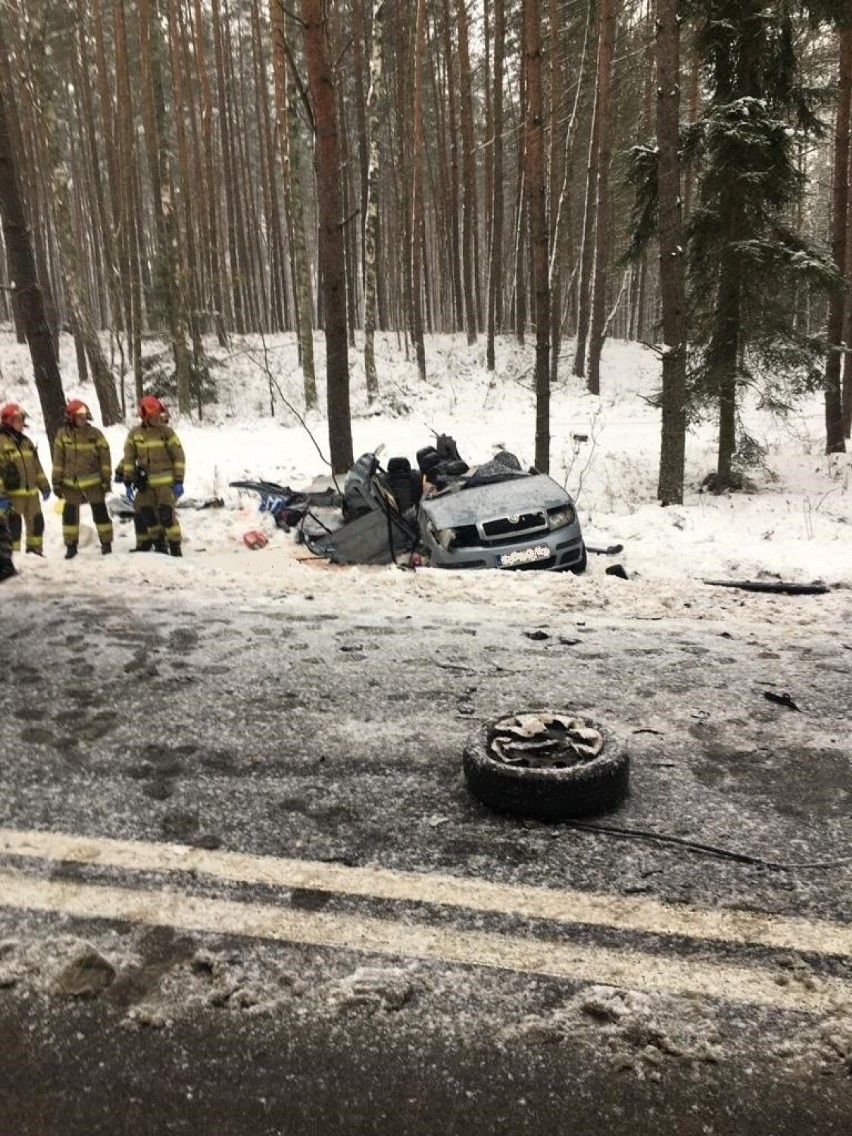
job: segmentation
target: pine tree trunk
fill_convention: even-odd
[[[535,381],[536,399],[535,468],[543,473],[549,472],[550,430],[550,299],[548,238],[546,212],[545,146],[542,84],[541,35],[541,17],[539,0],[526,0],[524,7],[523,41],[526,62],[525,157],[524,169],[528,203],[533,285],[535,297],[536,349]]]
[[[143,79],[143,115],[145,122],[157,241],[157,266],[155,270],[158,299],[163,308],[174,361],[178,408],[182,414],[188,415],[192,408],[191,371],[187,337],[186,307],[181,268],[182,255],[180,236],[175,208],[175,189],[166,116],[165,95],[163,81],[163,44],[160,0],[140,0],[139,10]]]
[[[513,257],[514,281],[514,309],[513,314],[515,335],[518,344],[524,346],[527,316],[526,236],[528,229],[525,220],[527,214],[526,199],[527,193],[524,169],[525,159],[525,134],[526,122],[525,117],[521,115],[518,132],[517,167],[519,175],[517,185],[516,205],[514,223],[514,253]],[[521,108],[526,105],[526,57],[522,51],[520,62],[519,91],[519,100]]]
[[[845,298],[843,341],[846,345],[847,349],[844,355],[842,389],[844,435],[848,440],[852,431],[852,135],[850,135],[849,158],[847,169],[847,213],[846,246]],[[850,116],[852,119],[852,108],[850,108]]]
[[[300,148],[295,102],[290,93],[291,85],[284,10],[278,0],[270,0],[270,19],[272,38],[272,62],[275,88],[277,128],[281,154],[283,198],[289,233],[292,270],[292,282],[299,346],[299,357],[303,375],[303,391],[306,409],[317,408],[317,396],[313,344],[313,316],[301,194],[299,186]]]
[[[137,163],[134,116],[129,73],[127,36],[125,20],[124,0],[118,0],[113,8],[117,101],[117,136],[119,140],[117,162],[121,175],[119,225],[123,243],[121,259],[123,293],[129,356],[132,362],[136,399],[142,398],[143,380],[141,347],[142,331],[142,318],[141,263],[139,233],[141,228],[139,217],[140,206],[136,175]]]
[[[318,190],[319,230],[319,268],[324,302],[327,378],[327,399],[330,457],[333,473],[344,473],[353,465],[347,343],[345,279],[345,265],[338,179],[339,157],[335,94],[335,79],[330,63],[322,0],[300,0],[305,56],[314,117],[316,145],[315,160]]]
[[[732,462],[736,447],[737,380],[739,356],[739,337],[741,298],[737,260],[727,251],[722,259],[716,304],[715,327],[708,349],[708,367],[712,388],[716,392],[719,406],[719,432],[715,488],[721,490],[732,486]],[[740,205],[734,201],[727,247],[735,246],[739,233]]]
[[[664,351],[662,362],[662,417],[658,497],[663,505],[683,503],[686,420],[686,385],[685,288],[681,204],[681,176],[679,156],[680,78],[678,0],[656,0],[657,58],[657,100],[656,125],[658,160],[657,172],[659,211],[659,265]]]
[[[690,39],[689,62],[689,81],[688,85],[689,95],[687,118],[687,124],[691,125],[697,121],[699,115],[700,99],[700,55],[695,46],[691,34]],[[691,216],[694,180],[693,164],[688,162],[684,177],[684,197],[683,216],[685,220]]]
[[[107,199],[101,167],[101,153],[106,155],[107,184],[111,191],[114,184],[115,170],[114,146],[111,131],[111,106],[101,110],[104,125],[100,148],[98,144],[95,120],[94,94],[91,83],[87,28],[84,0],[76,0],[78,48],[77,84],[80,90],[84,132],[86,141],[86,160],[92,185],[100,234],[104,273],[103,285],[106,290],[112,327],[118,333],[122,328],[122,313],[117,277],[115,245],[112,221],[107,210]]]
[[[447,78],[446,101],[448,119],[447,128],[449,143],[450,173],[449,186],[449,214],[446,221],[449,230],[450,252],[450,274],[452,294],[452,331],[458,331],[465,327],[465,303],[462,282],[462,250],[459,230],[460,200],[459,138],[457,96],[452,35],[452,23],[449,0],[443,0],[443,46]]]
[[[189,380],[203,368],[203,348],[201,338],[200,314],[201,302],[197,266],[196,231],[198,227],[191,169],[190,148],[186,133],[184,109],[189,100],[181,50],[181,31],[176,0],[166,0],[171,83],[171,102],[177,151],[177,182],[179,203],[183,206],[180,217],[175,209],[175,227],[179,237],[177,248],[178,290],[183,303],[183,317],[187,325],[192,345],[192,359]],[[200,411],[200,391],[193,390]]]
[[[572,234],[572,201],[571,184],[574,164],[573,155],[581,97],[584,92],[593,12],[591,0],[587,0],[580,64],[574,77],[575,91],[570,118],[565,129],[562,183],[557,197],[551,203],[554,219],[551,224],[552,241],[550,270],[551,284],[552,338],[551,348],[553,355],[551,362],[552,379],[556,381],[564,324],[563,304],[566,308],[571,286],[565,288],[565,282],[572,280],[575,274]]]
[[[286,105],[288,140],[288,175],[285,179],[285,185],[289,186],[289,203],[292,217],[293,255],[296,276],[293,287],[296,294],[299,328],[300,355],[304,376],[306,406],[316,406],[318,400],[315,371],[313,333],[315,322],[310,260],[308,250],[305,215],[302,197],[302,137],[299,126],[298,97],[291,67],[288,71],[287,98]]]
[[[229,0],[225,0],[222,28],[223,71],[226,88],[225,106],[228,119],[228,134],[231,144],[231,191],[234,195],[233,208],[237,272],[235,282],[239,290],[243,327],[248,331],[260,325],[260,308],[257,297],[257,279],[252,267],[252,244],[248,230],[257,228],[256,222],[252,224],[254,184],[248,179],[249,165],[246,150],[246,134],[242,120],[241,111],[245,101],[240,77],[234,75],[235,53],[232,44],[232,24]],[[240,40],[240,6],[236,5],[236,13],[238,47]]]
[[[217,92],[222,171],[225,188],[228,261],[230,278],[229,287],[235,330],[240,334],[245,334],[246,326],[237,242],[236,197],[236,181],[234,175],[234,149],[232,145],[230,116],[223,27],[219,0],[212,0],[212,15],[215,63],[217,80]]]
[[[78,250],[79,244],[74,229],[67,176],[62,169],[57,140],[52,135],[44,139],[54,164],[50,175],[56,232],[61,256],[63,286],[76,341],[82,346],[90,370],[104,427],[120,423],[123,417],[114,379],[102,347],[91,313],[91,308],[84,296],[82,283],[84,270]],[[55,124],[55,115],[51,113],[44,121]]]
[[[11,146],[9,123],[15,112],[0,86],[0,206],[3,234],[11,276],[15,283],[18,311],[29,348],[46,432],[51,443],[64,418],[64,399],[58,361],[39,286],[19,180]],[[0,31],[0,53],[8,59],[8,53]]]
[[[413,319],[412,310],[412,259],[408,252],[412,246],[411,222],[412,218],[410,189],[411,177],[411,142],[410,115],[406,113],[410,102],[411,83],[404,67],[397,66],[395,70],[395,96],[393,100],[394,126],[393,138],[396,150],[396,160],[394,165],[396,200],[396,227],[398,247],[403,253],[394,258],[399,271],[399,285],[394,289],[391,281],[391,292],[397,296],[398,323],[405,331],[405,357],[408,361],[409,342]],[[404,35],[396,39],[395,50],[405,58],[410,58],[410,49],[405,46],[414,33],[407,20],[403,28]]]
[[[591,294],[590,290],[594,261],[596,218],[596,199],[598,148],[598,127],[599,119],[596,97],[591,120],[580,263],[580,273],[577,288],[577,325],[573,373],[577,377],[585,376],[585,362],[591,305]]]
[[[417,363],[419,379],[426,380],[426,367],[423,324],[423,261],[422,236],[424,228],[424,159],[423,155],[424,143],[422,92],[423,76],[423,57],[425,41],[425,0],[417,0],[414,49],[413,90],[413,157],[411,247],[412,265],[412,337]]]
[[[8,128],[12,150],[16,158],[22,204],[30,224],[30,236],[45,317],[49,327],[55,352],[58,352],[59,317],[57,304],[53,294],[45,237],[46,226],[42,223],[40,197],[40,190],[43,179],[43,163],[38,159],[39,138],[31,121],[25,132],[22,119],[27,113],[29,81],[23,85],[23,103],[18,102],[9,58],[4,51],[0,63],[0,79],[5,89],[9,112]],[[39,70],[32,66],[26,54],[27,38],[25,33],[22,38],[24,55],[17,59],[16,70],[20,75],[38,74]],[[17,306],[19,296],[13,293],[13,306]]]
[[[613,0],[601,0],[599,7],[599,45],[597,69],[598,91],[596,101],[598,124],[598,146],[596,203],[595,212],[597,220],[589,334],[589,349],[587,379],[587,389],[594,395],[600,394],[600,361],[606,332],[610,245],[609,206],[609,178],[613,129],[612,74],[616,25],[616,14]]]
[[[368,193],[368,175],[370,156],[370,149],[367,100],[368,96],[368,65],[365,55],[366,32],[363,0],[351,0],[351,18],[352,22],[356,128],[357,135],[359,184],[359,208],[362,254],[362,288],[365,283],[366,276],[363,262],[366,237],[367,201]]]
[[[548,74],[549,102],[547,140],[547,167],[548,175],[547,200],[547,216],[552,219],[549,223],[550,247],[548,269],[550,296],[550,350],[549,361],[551,386],[557,382],[561,342],[561,288],[562,258],[554,256],[556,249],[556,223],[563,173],[565,150],[561,143],[562,135],[557,126],[557,118],[561,119],[561,112],[565,102],[565,69],[563,65],[563,42],[558,0],[548,0],[548,25],[550,41]]]
[[[491,232],[489,244],[489,282],[486,357],[486,364],[489,371],[495,371],[495,338],[498,331],[502,331],[503,319],[503,308],[502,304],[504,283],[503,272],[504,180],[503,162],[504,96],[504,65],[506,28],[504,0],[493,0],[494,32],[494,50],[493,57],[494,83],[492,116],[493,128],[493,175],[492,179],[493,201],[491,211]]]
[[[834,262],[845,285],[847,258],[847,214],[849,195],[848,177],[850,142],[850,96],[852,92],[852,21],[848,26],[841,28],[838,37],[839,56],[838,101],[835,124],[831,222],[831,251]],[[825,371],[825,397],[826,453],[845,453],[845,427],[841,373],[841,352],[843,348],[844,312],[846,302],[845,287],[841,285],[829,295],[827,337],[829,348]]]
[[[218,183],[215,172],[213,127],[214,121],[214,103],[209,76],[205,38],[205,26],[202,10],[202,0],[193,0],[193,38],[194,54],[197,65],[196,73],[201,96],[201,122],[204,165],[204,176],[209,239],[205,254],[209,261],[209,274],[212,299],[212,316],[219,346],[224,347],[228,344],[225,298],[227,290],[224,281],[224,268],[220,255],[220,226],[216,187]]]
[[[491,0],[482,0],[483,15],[482,19],[483,33],[483,61],[481,86],[484,111],[484,142],[483,181],[483,230],[486,236],[486,265],[488,260],[490,246],[489,241],[491,230],[491,212],[493,205],[493,95],[494,88],[491,57],[492,47],[491,31],[492,25]],[[484,320],[487,325],[487,312]]]
[[[475,140],[473,116],[472,78],[469,51],[467,14],[465,0],[456,0],[456,19],[459,61],[459,85],[461,105],[462,151],[462,178],[463,200],[461,258],[467,341],[471,345],[477,341],[478,330],[482,323],[478,293],[478,254]]]
[[[384,30],[384,0],[374,0],[370,68],[370,85],[367,99],[368,161],[364,237],[365,314],[365,375],[368,401],[371,405],[378,395],[379,389],[375,360],[375,333],[377,321],[377,293],[380,171],[379,129],[380,124],[379,113],[384,101],[384,65],[383,52]]]

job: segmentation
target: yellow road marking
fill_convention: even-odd
[[[712,910],[680,905],[670,905],[643,897],[499,884],[477,879],[285,859],[220,850],[212,851],[174,844],[117,840],[49,832],[0,829],[0,853],[51,861],[60,860],[135,871],[175,872],[193,871],[226,881],[308,889],[389,900],[401,900],[550,920],[568,924],[586,924],[626,931],[682,936],[788,950],[852,956],[852,926],[828,921],[767,915],[735,909]]]
[[[578,945],[474,931],[464,931],[365,917],[293,911],[267,904],[200,898],[172,891],[154,893],[86,883],[46,881],[0,872],[0,896],[5,907],[176,928],[187,931],[243,936],[286,942],[553,976],[581,983],[592,983],[678,995],[700,996],[812,1013],[826,1013],[852,1002],[852,984],[836,979],[822,979],[811,989],[798,984],[779,985],[771,971],[646,954],[635,951]]]

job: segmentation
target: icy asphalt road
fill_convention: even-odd
[[[590,612],[459,611],[427,603],[339,615],[327,594],[240,597],[182,592],[128,599],[117,588],[90,599],[16,584],[13,604],[4,603],[0,867],[0,1030],[0,1130],[28,1133],[412,1133],[848,1133],[852,1107],[850,715],[852,625],[802,616],[802,599],[750,598],[748,620],[726,620],[724,603],[703,618],[633,620]],[[541,705],[586,711],[623,735],[632,752],[632,796],[593,831],[507,820],[487,813],[466,793],[459,761],[464,740],[482,718]],[[797,711],[765,695],[789,695]]]

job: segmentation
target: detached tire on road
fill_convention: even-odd
[[[611,809],[627,795],[629,775],[629,757],[626,747],[611,731],[582,714],[545,710],[520,713],[484,723],[467,742],[463,756],[463,770],[469,789],[482,803],[499,812],[544,821],[551,821],[588,816]],[[554,734],[562,736],[561,750],[552,744]],[[524,751],[523,738],[528,738],[529,758]],[[516,750],[508,758],[499,756],[511,749]],[[571,739],[579,739],[575,747]]]

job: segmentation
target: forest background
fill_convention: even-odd
[[[349,352],[362,351],[368,397],[378,408],[387,396],[374,357],[375,331],[395,332],[426,379],[428,335],[463,331],[471,345],[484,336],[488,369],[495,370],[495,337],[534,342],[535,465],[550,469],[550,389],[567,373],[600,394],[602,353],[608,337],[651,344],[661,357],[659,500],[682,502],[685,434],[691,420],[709,410],[718,417],[717,467],[709,488],[736,489],[756,452],[738,414],[745,393],[782,412],[815,391],[824,393],[826,453],[844,452],[852,421],[852,239],[850,115],[852,96],[852,10],[846,0],[476,0],[112,0],[5,0],[0,9],[0,199],[5,257],[0,258],[0,312],[29,344],[46,431],[51,437],[63,416],[64,394],[56,355],[59,329],[73,331],[80,385],[93,381],[105,426],[126,418],[143,391],[172,397],[181,416],[201,418],[216,389],[204,339],[296,331],[304,383],[297,415],[318,407],[313,333],[323,332],[329,463],[337,473],[352,465]],[[269,369],[270,413],[281,393]]]

